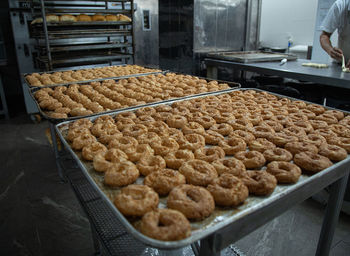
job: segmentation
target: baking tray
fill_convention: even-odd
[[[64,22],[47,22],[47,27],[55,27],[74,26],[107,26],[126,25],[132,25],[132,21],[92,21],[82,22],[76,21],[78,22],[71,22],[68,21]],[[42,27],[42,23],[35,23],[37,24],[33,24],[32,27]]]
[[[260,62],[271,61],[279,61],[285,58],[288,60],[296,60],[297,56],[296,55],[280,53],[269,52],[259,51],[242,51],[238,52],[222,52],[208,53],[207,56],[212,58],[226,60],[244,63]]]
[[[148,103],[140,105],[130,106],[130,107],[113,110],[97,113],[91,114],[93,115],[81,116],[64,118],[53,118],[48,116],[45,111],[42,110],[34,96],[35,92],[43,88],[44,87],[36,87],[34,88],[28,88],[29,93],[36,105],[38,109],[40,114],[46,119],[51,122],[56,123],[67,121],[74,120],[86,117],[100,115],[122,111],[133,109],[140,107],[144,107],[153,105],[155,103]],[[224,83],[228,84],[231,88],[219,91],[220,92],[230,92],[237,88],[240,88],[241,86],[239,83],[224,81],[213,79],[198,77],[204,79],[208,81],[217,81],[220,83]],[[212,92],[207,92],[198,94],[188,95],[183,97],[168,99],[159,102],[171,102],[178,99],[188,99],[197,96],[208,95],[212,95],[218,91],[214,91]],[[126,77],[120,77],[117,79],[112,79],[116,81],[131,77],[136,77],[150,75],[148,74],[141,74],[139,75],[133,75]],[[156,73],[154,74],[165,74],[170,71],[164,71]],[[94,81],[111,80],[109,77],[105,79],[93,80]],[[67,87],[71,84],[75,84],[74,82],[69,84],[62,84]],[[51,88],[57,87],[61,85],[52,85]],[[83,82],[79,84],[84,84],[87,82]],[[173,73],[175,72],[170,72]],[[178,74],[180,73],[175,73]]]
[[[52,85],[36,86],[30,85],[26,78],[27,75],[31,75],[33,73],[22,73],[23,78],[26,84],[29,88],[42,88],[49,87],[62,86],[66,86],[72,84],[77,84],[93,82],[106,80],[115,79],[123,79],[138,76],[145,75],[158,74],[164,72],[166,72],[153,67],[146,66],[142,66],[142,67],[150,69],[154,69],[156,71],[152,72],[142,73],[132,74],[124,76],[110,77],[88,80],[71,82]],[[50,71],[44,72],[34,72],[40,74],[51,74],[57,72],[73,71],[94,69],[92,68],[83,68],[81,69],[77,69],[65,70],[67,69],[61,70]],[[123,65],[105,66],[102,67],[123,67],[129,65],[127,64],[121,64]]]
[[[102,176],[98,174],[91,168],[92,164],[79,159],[80,153],[77,153],[72,150],[69,144],[65,139],[64,135],[69,125],[73,121],[66,121],[55,126],[56,131],[64,145],[76,161],[78,165],[91,184],[110,208],[115,215],[124,226],[128,232],[141,242],[153,247],[165,249],[175,249],[184,247],[203,239],[211,235],[215,234],[220,241],[213,241],[213,246],[225,247],[231,242],[238,237],[241,230],[244,235],[247,230],[252,231],[252,228],[262,225],[261,221],[267,220],[261,214],[269,208],[276,209],[276,212],[281,211],[277,203],[281,204],[283,209],[297,198],[302,198],[300,201],[305,199],[344,175],[350,166],[350,155],[345,159],[320,172],[310,176],[302,174],[299,180],[296,184],[288,185],[278,185],[270,196],[266,197],[249,196],[243,205],[232,209],[222,208],[217,207],[212,215],[203,221],[191,222],[192,233],[190,237],[179,241],[162,241],[150,238],[144,235],[140,232],[120,213],[109,198],[113,194],[101,184]],[[159,208],[164,208],[166,199],[160,197]],[[138,107],[132,110],[122,111],[107,114],[113,116],[122,112],[134,111],[142,107]],[[268,92],[281,98],[288,98],[292,100],[300,100],[295,98],[286,97],[273,93]],[[162,102],[149,105],[152,107],[171,103]],[[98,117],[103,115],[97,115],[97,116],[87,118],[93,121]],[[228,92],[217,92],[210,95],[220,95]],[[142,183],[143,178],[139,178],[136,182],[138,184]],[[192,99],[209,96],[207,95],[192,97]],[[244,90],[252,90],[250,89],[234,89],[231,91]],[[184,101],[186,99],[179,99],[172,102]],[[254,89],[255,91],[264,92],[264,90]],[[103,192],[108,190],[107,194]],[[113,191],[116,193],[117,189]],[[344,111],[342,112],[350,114]]]

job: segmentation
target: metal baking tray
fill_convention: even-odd
[[[179,241],[162,241],[150,238],[144,235],[140,232],[119,212],[110,199],[118,189],[110,189],[102,184],[102,176],[93,170],[91,162],[86,162],[80,158],[80,152],[73,151],[69,144],[65,139],[65,135],[69,125],[73,121],[67,121],[54,126],[65,147],[73,157],[82,171],[89,181],[119,220],[130,234],[143,243],[153,247],[165,249],[175,249],[185,247],[209,236],[215,234],[218,241],[213,241],[214,245],[222,248],[227,246],[236,239],[250,232],[264,223],[267,219],[260,214],[269,210],[268,209],[276,209],[276,213],[289,206],[290,202],[301,201],[307,198],[344,175],[350,166],[350,159],[349,155],[345,160],[334,164],[330,167],[322,171],[311,176],[302,174],[299,180],[296,184],[288,185],[278,185],[270,196],[266,197],[249,196],[243,205],[235,208],[226,208],[216,207],[214,213],[203,221],[191,222],[192,233],[190,237]],[[164,208],[166,204],[166,198],[160,197],[159,208]],[[113,116],[122,112],[134,111],[139,108],[132,109],[134,110],[120,111],[108,114]],[[281,98],[288,98],[294,100],[299,100],[292,98],[268,92]],[[151,106],[170,104],[162,102],[153,104]],[[228,92],[217,92],[210,95],[220,95]],[[88,118],[92,121],[102,115]],[[143,178],[139,178],[136,183],[141,184]],[[252,90],[250,89],[235,89],[231,91],[244,90]],[[192,98],[206,97],[208,95],[203,95]],[[185,100],[179,99],[171,103]],[[274,215],[271,210],[268,215]],[[262,92],[263,90],[253,89]]]
[[[74,83],[77,84],[93,82],[114,79],[122,79],[127,78],[144,75],[158,74],[164,72],[166,72],[158,69],[159,71],[155,71],[158,70],[155,67],[143,66],[145,68],[152,69],[156,70],[152,72],[132,74],[125,76],[110,77],[94,79],[90,80],[78,81],[66,83],[64,83],[52,85],[36,86],[30,85],[26,78],[27,75],[31,75],[33,73],[23,73],[22,76],[26,84],[29,88],[42,88],[49,87],[62,86],[66,86]],[[57,72],[73,71],[94,69],[92,68],[81,68],[83,69],[60,70],[41,72],[36,72],[34,73],[43,74],[51,74]],[[123,65],[105,66],[102,67],[123,67],[128,65],[124,64]]]
[[[296,60],[297,56],[296,55],[280,53],[269,52],[259,51],[242,51],[238,52],[222,52],[208,53],[207,56],[212,58],[226,60],[245,63],[259,62],[272,61],[279,61],[285,58],[288,60]]]
[[[47,22],[47,27],[55,27],[74,26],[107,26],[126,25],[132,25],[132,22],[130,21],[96,21],[78,22],[80,21],[75,22],[71,22],[67,21],[68,22]],[[38,23],[31,25],[34,27],[42,27],[42,23]]]
[[[34,88],[28,88],[30,95],[34,101],[38,109],[40,114],[46,119],[54,123],[58,123],[66,121],[79,119],[85,117],[89,117],[111,113],[114,113],[122,111],[134,109],[139,107],[143,107],[150,106],[158,102],[148,103],[140,105],[130,106],[130,107],[113,110],[101,112],[99,113],[95,113],[91,115],[84,116],[70,117],[64,119],[62,118],[53,118],[48,116],[45,111],[42,110],[34,96],[34,93],[44,87],[36,87]],[[167,99],[159,102],[173,102],[178,99],[187,99],[198,96],[209,95],[215,94],[217,92],[229,92],[241,87],[241,85],[237,83],[218,80],[199,77],[208,81],[217,81],[220,83],[224,83],[228,84],[231,88],[219,91],[201,93],[199,94],[188,95],[183,97]],[[143,74],[139,75],[134,75],[126,77],[122,77],[117,79],[112,79],[117,81],[121,79],[132,77],[136,77],[150,75],[148,74]],[[164,71],[156,73],[157,74],[161,73],[165,74],[170,71]],[[94,81],[110,80],[110,78],[105,79],[93,80]],[[50,86],[51,88],[56,87],[61,85],[53,85],[55,86]],[[61,86],[65,86],[67,87],[71,84],[65,84]]]

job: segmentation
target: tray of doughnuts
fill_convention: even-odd
[[[64,85],[30,89],[30,93],[43,117],[54,122],[76,119],[83,116],[89,116],[99,114],[99,113],[132,108],[136,106],[151,104],[155,102],[168,101],[177,98],[185,98],[194,95],[211,93],[215,91],[226,90],[239,87],[239,84],[231,82],[225,82],[208,79],[204,79],[199,77],[168,72],[154,74],[134,76],[120,79],[108,79],[88,83]]]
[[[165,72],[158,69],[151,67],[145,67],[137,65],[119,65],[102,67],[83,69],[78,69],[59,71],[28,73],[23,74],[24,81],[25,81],[28,87],[32,88],[41,87],[39,88],[50,87],[55,86],[66,85],[73,83],[84,83],[89,82],[100,81],[108,79],[117,79],[125,77],[131,77],[137,75],[157,74],[158,73]]]
[[[159,248],[172,249],[186,246],[215,233],[226,231],[251,214],[257,216],[259,211],[297,191],[301,190],[319,180],[329,178],[330,174],[349,164],[350,140],[350,115],[341,111],[259,90],[234,89],[229,92],[215,92],[211,94],[153,104],[123,111],[65,122],[56,125],[57,132],[66,147],[91,183],[114,212],[116,216],[133,236],[144,243]]]

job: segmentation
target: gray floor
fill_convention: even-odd
[[[88,221],[81,209],[69,185],[61,183],[57,175],[53,154],[45,136],[45,131],[48,127],[47,123],[34,124],[25,116],[14,119],[9,122],[0,119],[0,161],[1,165],[0,180],[0,255],[93,255],[93,248]],[[239,241],[235,244],[247,255],[313,255],[316,249],[318,237],[322,221],[324,207],[311,199],[309,199],[285,213]],[[350,217],[342,213],[334,238],[331,255],[350,255]]]

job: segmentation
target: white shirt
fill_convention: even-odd
[[[343,52],[347,62],[350,58],[350,0],[337,0],[331,7],[322,23],[320,29],[328,33],[333,33],[338,28],[338,46]]]

